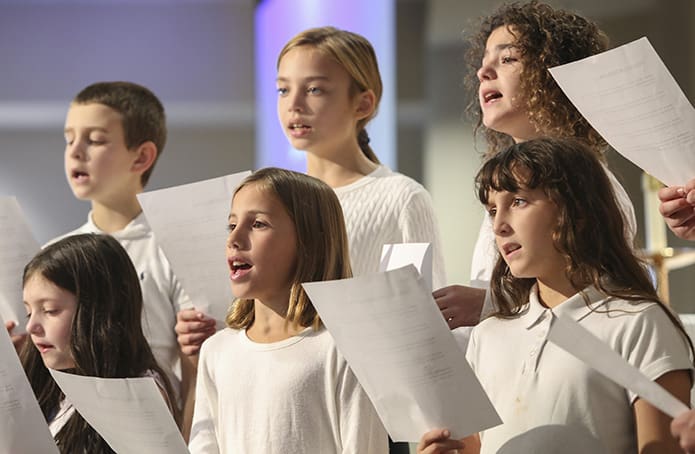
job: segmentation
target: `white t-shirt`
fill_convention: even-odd
[[[352,269],[355,276],[378,271],[383,244],[424,242],[432,243],[433,253],[433,288],[437,289],[446,285],[445,269],[438,226],[430,195],[424,187],[409,177],[393,171],[385,166],[381,165],[371,173],[348,185],[334,189],[340,201],[344,215],[348,237]]]
[[[206,340],[202,347],[199,360],[194,414],[189,449],[192,454],[205,453],[319,453],[323,454],[354,453],[384,454],[388,452],[386,433],[371,403],[344,359],[338,352],[330,334],[323,328],[318,331],[307,329],[298,335],[280,342],[264,344],[251,341],[245,331],[226,328]]]
[[[158,363],[166,373],[178,397],[180,378],[176,373],[179,369],[179,347],[174,329],[176,322],[176,315],[179,310],[194,307],[182,288],[162,250],[158,245],[143,213],[141,213],[122,230],[111,234],[122,245],[129,255],[139,277],[143,296],[142,326],[144,335],[148,342]],[[52,243],[68,236],[86,233],[105,234],[94,224],[91,212],[86,224],[77,229],[51,241]]]
[[[481,433],[482,453],[570,453],[615,454],[636,452],[636,428],[632,404],[636,399],[635,395],[594,370],[580,360],[548,341],[547,336],[553,316],[562,315],[577,321],[652,380],[670,371],[693,369],[685,338],[676,328],[661,307],[655,303],[645,302],[636,303],[606,297],[590,286],[585,292],[592,304],[588,307],[580,292],[551,310],[540,304],[535,287],[527,305],[519,316],[509,319],[490,317],[474,327],[466,356],[504,423]]]

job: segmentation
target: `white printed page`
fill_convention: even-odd
[[[427,289],[432,290],[432,248],[431,243],[399,243],[395,244],[383,244],[379,271],[388,271],[403,267],[409,264],[413,264],[426,284]]]
[[[225,248],[227,236],[226,226],[234,190],[250,172],[243,172],[235,174],[174,187],[139,194],[138,199],[159,244],[170,262],[175,273],[196,308],[222,323],[233,298],[231,291]]]
[[[668,185],[682,185],[695,176],[695,110],[646,37],[597,55],[564,65],[550,68],[550,72],[566,95],[588,121],[614,149],[645,171]]]
[[[684,404],[659,385],[647,377],[640,371],[607,345],[575,321],[566,317],[555,317],[552,322],[547,339],[560,347],[624,388],[628,389],[660,410],[674,418],[689,409]]]
[[[6,330],[3,327],[0,331],[0,451],[7,453],[33,453],[60,454],[52,437],[33,391],[22,367],[14,347]]]
[[[40,246],[34,238],[24,215],[15,197],[0,197],[0,316],[6,321],[15,321],[17,326],[13,330],[13,334],[20,334],[25,332],[26,312],[23,305],[22,288],[22,276],[24,267],[39,250]]]
[[[450,429],[453,438],[460,438],[500,424],[500,419],[441,315],[431,295],[413,265],[391,271],[365,275],[350,279],[302,284],[337,345],[374,405],[385,427],[394,441],[417,442],[426,431],[440,427]]]
[[[92,428],[98,432],[114,451],[120,454],[178,454],[188,453],[186,445],[158,387],[152,377],[109,379],[69,374],[55,370],[49,370],[52,376],[69,401]]]

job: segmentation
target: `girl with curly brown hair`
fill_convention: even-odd
[[[541,137],[571,137],[586,143],[599,157],[610,180],[626,223],[625,235],[632,244],[636,229],[634,210],[627,193],[606,166],[603,154],[607,147],[606,143],[581,115],[561,90],[548,71],[549,67],[568,63],[607,50],[608,39],[595,23],[577,14],[533,1],[529,3],[515,3],[502,6],[491,15],[483,19],[477,31],[468,38],[466,87],[472,94],[469,110],[476,124],[476,134],[485,137],[487,144],[486,159],[513,144]],[[497,256],[491,222],[484,218],[473,254],[471,270],[471,287],[454,285],[435,291],[434,296],[450,328],[476,324],[491,307],[490,293],[487,289]]]

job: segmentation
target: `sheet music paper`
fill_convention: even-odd
[[[433,290],[432,277],[432,248],[431,243],[400,243],[396,244],[383,244],[379,271],[387,271],[399,268],[412,263],[423,278],[427,288],[431,291]]]
[[[460,438],[500,424],[500,419],[456,342],[427,288],[413,265],[391,271],[364,275],[350,279],[302,284],[324,323],[372,402],[389,434],[396,441],[417,442],[426,431],[439,427],[450,428],[453,438]]]
[[[50,369],[50,373],[66,397],[88,424],[101,435],[111,448],[119,454],[180,454],[188,453],[187,447],[165,402],[164,398],[152,377],[128,378],[123,379],[90,377],[70,374]]]
[[[41,248],[34,238],[20,206],[15,197],[0,197],[0,316],[6,321],[16,321],[16,326],[13,330],[13,334],[21,334],[25,332],[26,311],[23,306],[22,285],[22,276],[24,267]]]
[[[247,171],[184,185],[139,194],[138,198],[148,221],[155,234],[157,242],[164,252],[183,287],[197,309],[223,323],[230,305],[233,300],[229,279],[229,271],[226,261],[225,245],[228,234],[226,228],[234,190],[250,172]]]
[[[45,419],[18,357],[18,356],[7,332],[4,328],[0,330],[0,451],[4,453],[17,454],[23,453],[60,454],[58,449],[52,437]]]
[[[682,91],[647,39],[643,38],[597,55],[564,65],[550,68],[550,72],[567,96],[587,120],[614,149],[645,171],[668,185],[682,185],[695,176],[695,110]]]
[[[625,359],[603,342],[575,321],[566,317],[558,316],[553,319],[547,339],[562,348],[611,380],[649,402],[654,406],[674,418],[688,410],[688,407],[669,393],[662,387],[647,377],[638,369],[629,363]]]

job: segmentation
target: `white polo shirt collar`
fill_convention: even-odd
[[[604,304],[608,301],[609,297],[594,287],[590,286],[579,292],[557,306],[551,309],[543,305],[540,301],[538,295],[537,283],[531,290],[529,297],[529,302],[524,314],[521,317],[527,329],[531,329],[545,318],[548,312],[558,315],[562,315],[570,318],[576,321],[579,321]],[[589,302],[588,305],[582,293],[587,296]]]

